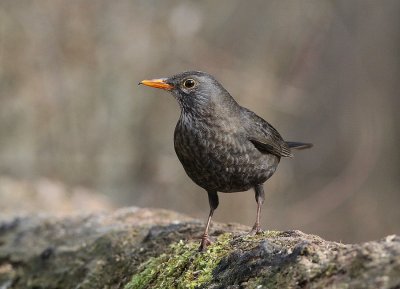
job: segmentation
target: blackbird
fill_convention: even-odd
[[[257,205],[256,221],[250,233],[260,233],[260,212],[264,199],[263,183],[273,175],[282,157],[292,157],[291,149],[301,149],[310,148],[313,144],[305,143],[284,141],[276,129],[266,121],[250,110],[239,105],[222,85],[212,76],[204,72],[196,71],[187,71],[171,77],[140,81],[140,84],[169,91],[177,100],[181,109],[181,114],[174,132],[174,145],[176,153],[188,176],[198,185],[207,191],[209,200],[210,210],[208,219],[199,250],[203,251],[211,242],[209,238],[208,231],[213,214],[219,203],[217,192],[239,192],[254,188]]]

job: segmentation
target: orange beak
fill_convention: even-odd
[[[162,78],[160,79],[144,80],[139,83],[139,85],[141,84],[152,87],[160,89],[169,90],[170,90],[174,87],[166,82],[166,78]]]

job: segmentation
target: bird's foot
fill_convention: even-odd
[[[209,238],[208,235],[203,235],[203,237],[202,237],[200,246],[198,250],[200,252],[204,252],[207,248],[208,246],[212,244],[212,242]]]
[[[249,235],[254,235],[263,233],[263,231],[260,227],[259,225],[254,225],[252,229],[249,233]]]

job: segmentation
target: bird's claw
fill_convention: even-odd
[[[212,244],[212,242],[209,238],[208,236],[203,236],[201,240],[201,242],[200,246],[198,250],[200,252],[204,252],[207,248],[208,246]]]
[[[263,230],[259,227],[261,226],[254,225],[252,229],[249,233],[249,235],[257,235],[263,233]]]

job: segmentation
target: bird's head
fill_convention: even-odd
[[[220,83],[212,76],[204,72],[196,71],[188,71],[167,78],[163,78],[147,80],[144,80],[139,83],[144,85],[169,91],[178,101],[182,109],[187,110],[200,109],[222,103],[227,100],[232,101],[233,99]]]

